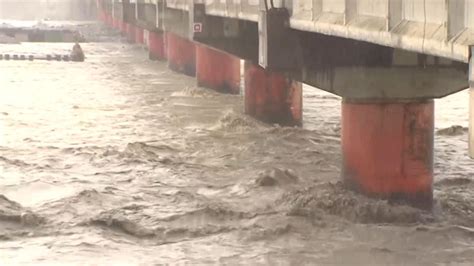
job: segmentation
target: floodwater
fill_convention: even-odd
[[[468,95],[465,91],[436,102],[436,124],[438,130],[460,125],[458,129],[437,131],[435,149],[435,207],[433,213],[370,199],[347,190],[340,184],[340,99],[311,87],[304,87],[304,128],[287,128],[263,124],[242,114],[242,96],[221,94],[195,86],[195,79],[169,71],[164,62],[150,62],[143,48],[118,42],[83,44],[88,59],[83,63],[33,61],[0,61],[0,265],[142,265],[187,263],[191,264],[272,265],[326,264],[377,265],[391,264],[430,265],[435,263],[469,265],[474,261],[474,163],[467,155]],[[73,44],[0,44],[0,52],[68,53]]]

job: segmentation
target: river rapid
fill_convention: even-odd
[[[425,265],[442,264],[470,265],[474,260],[474,161],[467,157],[468,92],[464,91],[436,101],[435,169],[435,209],[430,212],[370,199],[347,190],[340,182],[340,98],[308,86],[304,87],[304,128],[287,128],[261,123],[244,115],[242,96],[221,94],[195,85],[195,79],[170,71],[164,62],[150,62],[144,48],[117,39],[83,44],[87,58],[85,63],[34,61],[0,61],[0,265],[139,265],[172,264],[287,265],[316,264],[378,265],[393,264]],[[0,44],[0,53],[69,53],[73,44],[47,43],[25,43],[21,44]]]

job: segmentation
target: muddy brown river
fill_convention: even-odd
[[[474,163],[467,155],[468,93],[464,91],[436,102],[435,173],[435,209],[429,212],[370,199],[347,190],[340,182],[340,98],[311,87],[304,87],[304,128],[287,128],[264,124],[243,115],[242,96],[221,94],[195,86],[195,79],[169,71],[165,62],[150,62],[143,48],[118,41],[83,44],[87,58],[85,63],[34,61],[0,61],[0,265],[145,265],[168,264],[291,265],[427,265],[440,264],[471,265],[474,260]],[[21,52],[40,54],[51,52],[68,53],[73,44],[27,43],[23,44],[0,44],[0,53]]]

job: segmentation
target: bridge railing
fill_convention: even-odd
[[[258,21],[258,14],[260,2],[259,0],[205,0],[206,9],[206,13],[210,15],[221,16],[236,18],[253,21]]]

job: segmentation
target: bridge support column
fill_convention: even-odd
[[[106,21],[106,17],[105,2],[101,0],[99,0],[98,2],[97,0],[98,10],[98,20],[104,22]]]
[[[126,27],[125,33],[126,37],[129,42],[134,43],[136,40],[136,27],[132,24],[130,23],[126,23],[125,27]]]
[[[114,24],[114,20],[112,14],[107,14],[106,21],[107,26],[110,26],[108,27],[113,28]]]
[[[210,88],[223,93],[239,94],[240,90],[240,59],[220,51],[215,50],[203,45],[196,45],[196,77],[198,86]]]
[[[469,106],[470,104],[469,125],[469,155],[473,160],[474,158],[474,45],[470,47],[471,51],[471,57],[469,67],[469,83],[470,87],[469,91],[470,95],[470,101]]]
[[[135,26],[135,43],[140,44],[144,44],[144,29],[138,26]]]
[[[194,43],[186,38],[182,37],[170,32],[167,32],[165,37],[166,41],[167,54],[168,60],[168,64],[169,68],[175,71],[191,76],[195,76],[196,69],[195,47]]]
[[[164,35],[165,34],[151,31],[149,33],[149,37],[148,41],[149,45],[149,59],[154,60],[164,60],[166,59],[165,48],[165,44]]]
[[[127,23],[126,23],[123,21],[121,21],[119,27],[120,32],[122,36],[126,36],[127,34]]]
[[[114,25],[112,25],[114,29],[120,30],[120,27],[121,23],[120,19],[113,17],[112,20],[113,20],[112,24]]]
[[[434,100],[428,100],[419,102],[399,103],[359,102],[345,99],[342,104],[342,129],[343,177],[347,184],[367,195],[395,201],[405,202],[417,207],[428,209],[432,207],[433,159],[434,124]]]
[[[249,62],[245,62],[245,113],[265,122],[272,123],[276,123],[287,126],[302,126],[302,84],[298,82],[286,78],[283,74],[266,70]]]

